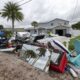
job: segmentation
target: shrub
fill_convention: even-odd
[[[9,31],[5,30],[4,33],[5,31],[5,35],[8,39],[9,38],[12,36],[12,31]]]
[[[69,45],[69,49],[70,51],[74,50],[74,45]]]

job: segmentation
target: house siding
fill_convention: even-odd
[[[64,20],[60,19],[55,19],[49,22],[44,23],[40,23],[39,22],[38,27],[34,28],[36,29],[38,34],[45,33],[45,34],[49,32],[53,32],[51,33],[56,34],[56,30],[63,30],[62,34],[63,33],[64,36],[66,33],[70,33],[70,28],[72,27],[69,27],[69,21]],[[31,30],[32,35],[34,32],[34,30]],[[41,28],[42,28],[42,29],[41,30]]]

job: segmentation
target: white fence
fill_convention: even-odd
[[[71,32],[73,36],[79,36],[80,34],[80,30],[72,30]]]

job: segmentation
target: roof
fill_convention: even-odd
[[[55,19],[47,22],[42,22],[38,24],[41,24],[50,23],[50,22],[58,20],[70,22],[67,20],[56,18]]]

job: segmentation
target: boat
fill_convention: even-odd
[[[49,41],[50,42],[52,46],[56,49],[60,50],[67,53],[68,54],[70,54],[70,51],[59,41],[55,39],[53,38],[55,37],[50,37],[52,38],[46,38],[39,40],[38,39],[38,43],[42,43],[46,45]]]

